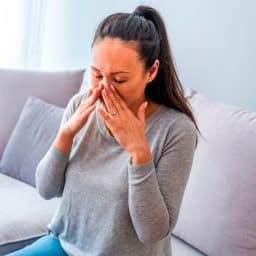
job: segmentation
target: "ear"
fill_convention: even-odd
[[[160,63],[159,59],[156,59],[151,67],[149,68],[148,73],[148,83],[154,80],[157,75]]]

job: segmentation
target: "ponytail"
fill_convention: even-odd
[[[151,99],[155,101],[168,107],[173,108],[188,115],[195,125],[200,134],[200,132],[191,109],[190,110],[191,106],[184,95],[184,91],[181,83],[178,77],[173,60],[171,49],[169,44],[168,37],[164,22],[157,10],[151,7],[145,6],[139,6],[134,10],[134,14],[140,15],[153,23],[159,36],[160,44],[160,49],[158,58],[160,62],[158,73],[156,77],[146,88],[145,94]]]

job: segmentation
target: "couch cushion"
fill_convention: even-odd
[[[208,98],[192,89],[187,95],[200,130],[201,130],[203,137],[199,137],[199,143],[195,153],[194,160],[190,176],[185,192],[177,224],[173,233],[202,251],[208,255],[230,255],[234,256],[243,255],[251,256],[256,254],[256,223],[255,219],[256,207],[255,192],[256,194],[256,159],[255,155],[256,149],[256,113],[249,112],[239,107],[224,104],[215,100]]]
[[[34,96],[61,107],[65,107],[71,97],[78,92],[82,81],[85,70],[64,71],[48,72],[16,70],[10,70],[0,69],[0,117],[1,121],[0,126],[0,158],[11,133],[20,114],[23,106],[26,100],[29,96]]]
[[[22,182],[0,173],[0,199],[1,205],[0,212],[0,256],[16,248],[17,249],[23,247],[27,243],[31,243],[35,239],[47,233],[46,225],[48,224],[59,206],[59,202],[60,198],[56,198],[49,200],[45,200],[37,193],[36,189]]]
[[[195,248],[191,246],[184,241],[180,239],[174,235],[172,233],[171,237],[172,251],[172,256],[201,256],[206,255],[202,253]]]
[[[87,92],[91,84],[91,70],[86,69],[86,71],[84,73],[83,80],[80,87],[79,92],[79,93],[83,93]]]
[[[45,102],[35,97],[29,97],[24,106],[22,112],[6,146],[0,162],[0,172],[20,180],[35,187],[35,171],[39,162],[46,153],[56,137],[60,124],[64,109]]]

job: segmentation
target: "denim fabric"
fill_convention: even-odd
[[[10,253],[5,256],[50,256],[48,255],[55,256],[67,256],[67,255],[61,246],[59,239],[52,234],[50,232],[49,234],[42,237],[37,240],[31,244],[21,249],[11,253]]]

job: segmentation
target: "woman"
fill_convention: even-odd
[[[176,73],[171,55],[164,22],[156,10],[146,6],[138,6],[133,13],[116,13],[105,18],[98,27],[92,45],[91,86],[87,94],[79,93],[72,97],[65,111],[57,137],[47,153],[37,166],[36,175],[37,190],[44,199],[62,197],[54,218],[47,226],[48,234],[27,247],[10,255],[61,255],[152,256],[171,255],[170,234],[176,224],[184,192],[190,172],[197,143],[197,126],[193,115],[183,94],[183,90]]]

